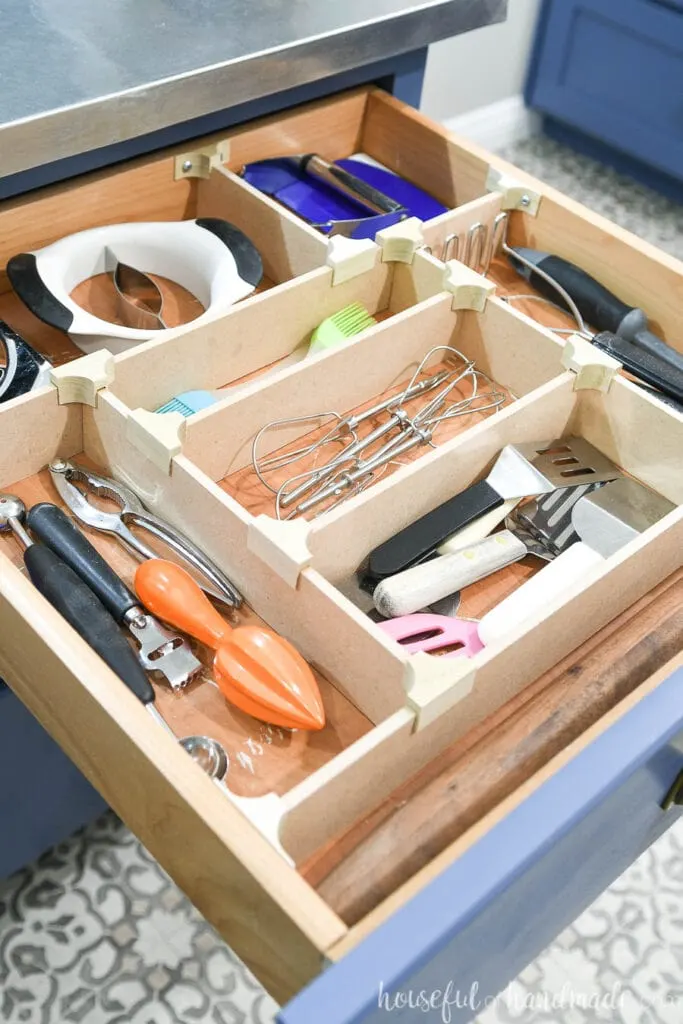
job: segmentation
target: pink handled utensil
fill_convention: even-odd
[[[411,654],[421,652],[436,654],[443,652],[442,657],[472,657],[482,650],[484,646],[479,638],[477,622],[434,614],[418,613],[382,621],[377,624],[384,632],[399,643]]]

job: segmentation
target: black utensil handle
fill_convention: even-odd
[[[651,385],[679,402],[683,402],[683,373],[657,357],[652,355],[630,341],[609,332],[602,332],[594,337],[592,344],[621,362],[624,368],[647,384]]]
[[[504,499],[485,479],[476,483],[411,524],[372,551],[364,568],[365,584],[370,580],[379,583],[382,579],[400,572],[426,559],[450,536],[481,516],[503,504]]]
[[[45,284],[39,274],[36,257],[33,253],[21,253],[11,257],[7,264],[6,272],[14,290],[22,301],[35,316],[49,325],[66,332],[70,329],[74,318],[72,312],[58,300]]]
[[[538,266],[568,292],[586,321],[600,331],[609,331],[616,333],[623,319],[631,312],[633,307],[627,305],[588,274],[571,263],[557,256],[550,255],[539,262]],[[538,275],[531,272],[530,283],[542,294],[558,305],[565,306],[564,302],[556,290],[547,282]]]
[[[123,622],[126,612],[140,603],[137,597],[122,581],[84,535],[58,506],[44,502],[32,507],[26,515],[26,525],[33,534],[64,561],[96,595],[119,624]]]
[[[154,690],[131,648],[112,617],[95,595],[77,574],[51,550],[41,544],[35,544],[24,551],[24,558],[29,577],[36,587],[65,619],[102,658],[141,702],[147,704],[154,701]]]

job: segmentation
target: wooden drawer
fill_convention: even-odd
[[[502,445],[578,432],[632,474],[680,506],[683,418],[618,374],[596,389],[590,361],[569,361],[564,339],[504,298],[520,288],[500,264],[492,268],[492,284],[462,265],[437,259],[448,237],[509,208],[511,240],[571,258],[646,312],[672,344],[683,299],[683,266],[488,154],[449,137],[442,129],[377,90],[359,90],[241,128],[229,138],[230,166],[277,153],[317,151],[331,159],[361,150],[431,191],[454,209],[418,230],[411,224],[374,243],[330,243],[220,167],[206,179],[174,180],[175,155],[166,154],[7,204],[0,211],[3,258],[103,221],[213,215],[237,222],[265,254],[272,287],[211,322],[184,326],[110,360],[107,387],[95,380],[88,360],[73,362],[55,386],[0,406],[0,488],[33,501],[57,499],[44,467],[54,456],[88,460],[134,487],[148,506],[178,526],[220,563],[244,594],[252,614],[286,635],[316,668],[329,720],[323,733],[282,735],[230,710],[215,689],[200,681],[178,697],[155,684],[158,706],[178,735],[208,733],[223,741],[231,754],[230,793],[209,781],[27,581],[15,539],[0,537],[0,671],[7,682],[277,999],[286,1001],[337,960],[283,1015],[285,1022],[384,1020],[378,990],[415,976],[429,949],[445,978],[455,956],[466,979],[479,967],[464,955],[473,925],[481,953],[502,894],[525,939],[479,983],[494,992],[676,815],[657,807],[681,762],[671,739],[681,727],[679,654],[572,741],[558,747],[430,863],[375,900],[363,918],[342,916],[297,869],[456,740],[464,743],[547,670],[682,567],[683,513],[679,507],[550,606],[531,627],[467,660],[408,656],[372,623],[353,573],[371,548],[481,475]],[[495,381],[506,402],[497,412],[453,423],[430,448],[318,518],[277,521],[272,501],[249,478],[249,445],[265,422],[358,408],[405,381],[435,345],[452,345]],[[303,362],[277,367],[323,318],[354,299],[365,303],[379,322],[347,345]],[[22,314],[5,280],[0,315],[65,361],[77,354],[65,339]],[[179,390],[235,385],[213,406],[187,419],[150,414]],[[565,856],[587,863],[574,871],[555,916],[539,910]],[[90,538],[128,581],[136,563],[110,540]],[[624,827],[624,843],[599,844],[587,858],[593,815],[602,829]],[[624,816],[624,786],[636,785],[641,771],[650,780],[643,806]],[[302,424],[288,424],[263,444],[267,453],[304,435]],[[501,596],[490,589],[476,613]]]

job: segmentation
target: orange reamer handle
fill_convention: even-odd
[[[215,651],[230,635],[232,628],[211,604],[205,595],[186,570],[172,562],[162,559],[149,559],[138,566],[135,575],[135,589],[144,606],[154,615],[170,624],[177,629],[195,638]]]

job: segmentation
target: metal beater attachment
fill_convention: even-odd
[[[388,465],[422,445],[436,447],[434,436],[443,423],[458,417],[497,410],[507,398],[482,371],[476,369],[473,361],[451,346],[435,346],[424,357],[404,389],[357,414],[342,415],[334,411],[316,413],[309,416],[271,421],[258,432],[252,444],[252,462],[254,470],[262,484],[275,495],[275,511],[278,519],[290,519],[312,512],[317,515],[330,510],[376,481]],[[284,426],[323,421],[331,421],[322,435],[308,444],[263,458],[258,455],[260,442],[270,430]],[[290,466],[304,465],[328,447],[341,447],[322,467],[316,464],[289,477],[277,487],[272,486],[266,476]],[[419,379],[425,367],[438,352],[454,362],[453,368],[443,369],[423,379]],[[359,429],[365,422],[384,416],[379,425],[362,437]],[[422,396],[428,396],[417,411],[409,412],[405,405]],[[471,388],[471,392],[462,398],[462,386]]]

